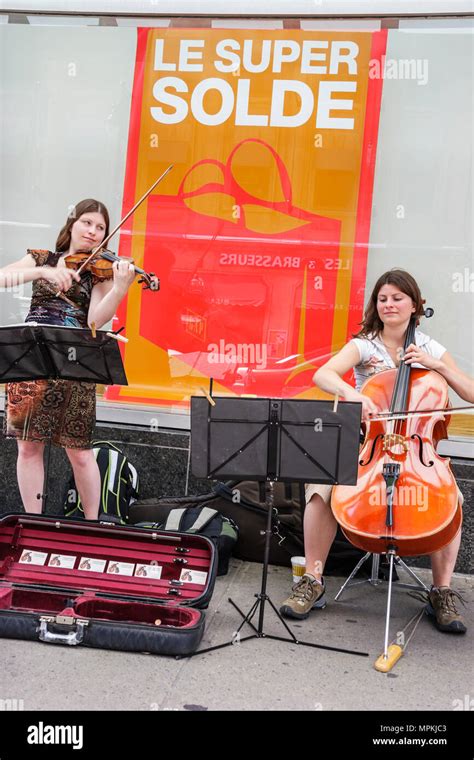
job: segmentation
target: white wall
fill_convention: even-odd
[[[367,289],[371,287],[381,273],[397,265],[411,272],[420,284],[424,296],[435,311],[434,318],[424,321],[420,327],[444,344],[464,369],[473,372],[473,293],[453,291],[453,275],[467,267],[473,273],[473,208],[472,185],[473,147],[473,96],[472,65],[474,50],[474,35],[470,33],[431,33],[399,30],[388,34],[387,59],[426,59],[428,66],[427,84],[422,85],[412,80],[388,79],[384,81],[375,177],[367,279]]]
[[[9,24],[0,26],[0,51],[1,126],[0,153],[1,191],[0,208],[0,266],[22,257],[28,247],[54,249],[57,233],[66,220],[68,207],[87,197],[97,198],[107,205],[114,223],[121,217],[130,107],[136,45],[136,29],[99,27],[43,27]],[[22,321],[28,301],[28,287],[22,300],[18,295],[2,292],[0,300],[0,325]]]

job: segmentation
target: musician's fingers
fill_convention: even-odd
[[[72,274],[69,270],[64,272],[58,272],[58,284],[61,290],[65,292],[72,286],[73,279]]]
[[[379,411],[377,407],[369,397],[364,396],[362,402],[363,407],[362,414],[362,418],[365,422],[370,419],[370,415],[376,415]]]

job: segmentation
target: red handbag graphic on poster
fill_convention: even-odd
[[[275,396],[318,397],[311,380],[315,370],[341,346],[360,321],[363,303],[373,180],[382,80],[371,76],[371,67],[385,52],[386,32],[340,34],[290,31],[231,30],[201,30],[139,30],[123,210],[129,209],[171,162],[173,169],[122,230],[119,252],[160,277],[161,289],[157,295],[133,287],[118,316],[130,341],[122,350],[130,386],[107,388],[106,398],[135,402],[183,405],[213,378],[215,393]],[[230,51],[244,50],[250,34],[253,41],[253,68],[260,59],[260,73],[247,72],[248,57],[242,56],[237,73],[224,70],[231,65]],[[188,43],[183,54],[183,32]]]

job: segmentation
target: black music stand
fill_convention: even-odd
[[[274,504],[273,484],[277,481],[355,485],[357,481],[361,404],[345,402],[337,406],[332,402],[322,401],[255,398],[222,398],[210,397],[191,397],[191,459],[193,476],[204,478],[254,480],[266,483],[266,498],[268,510],[261,590],[246,616],[232,600],[228,599],[243,619],[232,641],[198,651],[191,656],[232,645],[246,622],[253,630],[253,634],[238,640],[242,642],[254,638],[266,638],[334,651],[364,656],[368,653],[300,641],[295,636],[266,592],[273,515],[278,514]],[[265,634],[263,630],[264,607],[268,602],[292,639]],[[259,609],[258,629],[253,625],[252,619]]]
[[[128,384],[116,338],[108,336],[106,331],[97,331],[94,338],[91,329],[44,325],[31,322],[21,325],[0,327],[0,383],[47,379],[72,380],[105,384],[127,385]],[[45,512],[48,493],[51,441],[51,436],[47,442],[44,492],[37,497],[42,499],[42,511]]]

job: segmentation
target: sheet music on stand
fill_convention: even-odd
[[[16,382],[29,380],[50,379],[74,380],[109,385],[128,385],[119,348],[115,339],[110,337],[105,331],[97,331],[94,338],[89,328],[80,328],[46,325],[31,322],[18,325],[0,327],[0,382]]]
[[[18,325],[13,325],[0,327],[0,383],[40,380],[61,380],[87,382],[110,385],[128,385],[119,348],[116,340],[104,331],[97,331],[94,337],[90,328],[80,328],[46,325],[31,322]],[[43,493],[37,497],[42,499],[42,511],[45,512],[48,492],[51,440],[49,437],[46,449],[46,474]]]

